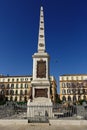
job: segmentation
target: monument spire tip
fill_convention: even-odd
[[[43,6],[41,6],[41,10],[43,10]]]

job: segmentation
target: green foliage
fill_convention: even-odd
[[[50,94],[52,94],[52,85],[50,88]]]
[[[0,95],[0,105],[4,105],[6,103],[6,99],[4,95]]]
[[[56,103],[62,104],[60,103],[62,103],[62,99],[61,101],[60,99],[57,93],[56,95]]]
[[[17,102],[18,105],[23,105],[27,103],[28,102]]]
[[[6,101],[0,101],[0,105],[2,105],[6,104]]]
[[[82,102],[87,102],[87,101],[83,99],[81,100],[80,101],[79,99],[78,104],[82,105],[84,103]]]

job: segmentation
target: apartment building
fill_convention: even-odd
[[[87,74],[64,74],[66,75],[62,75],[59,77],[60,87],[60,98],[61,100],[71,102],[71,101],[74,102],[81,100],[87,100]]]
[[[28,99],[32,99],[32,93],[31,95],[32,89],[31,83],[32,79],[32,76],[26,75],[28,76],[8,76],[0,75],[0,95],[4,95],[8,101],[15,101],[19,102],[28,101]],[[52,89],[51,94],[51,98],[54,103],[55,101],[55,95],[57,90],[56,87],[56,81],[54,77],[52,76],[50,76],[50,79],[51,91]]]

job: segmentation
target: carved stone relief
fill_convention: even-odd
[[[47,99],[48,95],[48,89],[46,88],[44,89],[35,89],[35,95],[36,99],[38,97],[46,97]]]
[[[37,61],[37,78],[46,78],[46,61],[40,60],[41,61]]]

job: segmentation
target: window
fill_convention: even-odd
[[[70,89],[67,89],[67,94],[70,94]]]
[[[62,94],[66,94],[66,90],[63,89],[62,92]]]
[[[12,92],[13,96],[14,94],[14,89]]]
[[[22,96],[20,96],[20,101],[22,101]]]
[[[18,84],[16,84],[16,88],[18,88]]]
[[[6,95],[9,95],[9,90],[6,90]]]
[[[72,82],[71,85],[72,83],[72,88],[76,88],[76,83]]]
[[[25,78],[25,81],[28,81],[28,78]]]
[[[69,87],[69,83],[66,83],[67,89]]]
[[[83,99],[86,100],[86,96],[84,94]]]
[[[81,80],[83,80],[83,76],[81,76]]]
[[[11,89],[15,88],[14,87],[14,84],[11,84]]]
[[[2,84],[1,87],[3,90],[5,88],[5,84]]]
[[[85,94],[87,94],[87,90],[85,88]]]
[[[76,89],[72,89],[72,93],[75,94],[76,94]]]
[[[62,83],[62,87],[65,87],[65,83]]]
[[[5,93],[5,91],[3,90],[1,90],[1,95],[4,95]]]
[[[68,101],[71,101],[71,98],[72,97],[68,96]]]
[[[62,80],[64,80],[64,77],[62,77]]]
[[[5,82],[5,79],[3,77],[3,82]]]
[[[10,87],[10,84],[7,84],[7,89],[11,88]]]
[[[71,83],[68,83],[68,88],[72,87],[71,86]]]
[[[64,95],[62,98],[63,101],[66,101],[66,97]]]
[[[23,84],[21,84],[21,88],[23,88]]]
[[[78,76],[77,75],[76,80],[78,80]]]
[[[72,75],[71,80],[73,80],[73,76]]]
[[[20,95],[23,95],[23,90],[20,90]]]
[[[12,82],[14,82],[14,79],[12,79]]]
[[[12,90],[10,90],[10,95],[13,95],[14,93],[14,91]]]
[[[81,100],[81,96],[78,96],[78,100]]]
[[[24,78],[21,78],[21,81],[24,81]]]
[[[83,83],[80,83],[80,87],[83,88]]]
[[[66,77],[66,80],[68,80],[68,77]]]
[[[15,94],[16,92],[16,96],[18,94],[18,90],[16,90]]]
[[[73,96],[73,101],[76,101],[76,96]]]
[[[17,79],[17,83],[19,80],[20,79]]]
[[[27,95],[27,90],[25,90],[25,95]]]
[[[25,88],[28,88],[28,84],[25,84]]]
[[[30,81],[32,81],[32,78],[30,78]]]
[[[15,97],[15,101],[17,101],[17,97]]]
[[[10,100],[11,101],[13,101],[13,97],[11,95]]]
[[[80,89],[80,94],[83,94],[83,89]]]
[[[24,97],[24,101],[26,102],[27,101],[27,97]]]
[[[10,82],[10,79],[8,79],[8,82]]]

